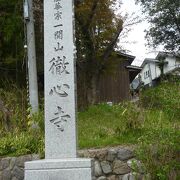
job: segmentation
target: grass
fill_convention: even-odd
[[[152,132],[162,132],[165,130],[173,130],[177,128],[179,124],[177,120],[172,122],[168,117],[167,113],[157,110],[151,110],[141,109],[134,104],[130,103],[124,103],[122,104],[110,106],[106,104],[102,104],[94,106],[89,107],[86,111],[78,113],[78,132],[79,146],[81,149],[86,148],[112,146],[123,144],[126,145],[137,144],[140,138],[150,134]],[[7,144],[14,146],[14,144],[17,144],[27,139],[27,142],[31,142],[30,138],[33,139],[34,133],[29,127],[35,121],[39,124],[40,128],[38,133],[39,135],[37,139],[43,141],[44,128],[43,123],[43,112],[38,113],[40,114],[35,114],[31,119],[27,119],[27,126],[25,130],[22,130],[18,128],[14,129],[13,132],[8,133],[1,131],[1,137],[3,137],[0,142],[0,145],[3,144],[0,148],[0,156],[12,154],[12,152],[7,150],[5,151],[1,151]],[[34,153],[38,149],[35,145],[33,149],[29,150],[29,152]],[[24,143],[21,144],[25,144],[25,149],[29,147],[28,143]],[[16,147],[13,151],[14,155],[16,153]],[[24,140],[20,138],[24,136]],[[28,152],[24,151],[24,155]],[[21,153],[17,152],[18,156]],[[6,144],[6,139],[8,139]],[[21,152],[23,153],[23,149]],[[24,135],[27,134],[27,136]]]
[[[79,140],[79,144],[80,148],[95,147],[99,147],[115,145],[120,144],[127,144],[136,143],[137,141],[137,137],[141,135],[141,131],[137,130],[138,129],[128,128],[134,130],[130,131],[127,129],[127,125],[125,117],[126,116],[125,114],[127,109],[121,105],[116,105],[112,106],[112,107],[105,104],[100,104],[100,105],[88,107],[90,108],[87,111],[78,113],[78,126]]]
[[[78,120],[79,144],[81,148],[94,147],[101,147],[109,145],[113,146],[119,144],[137,144],[140,137],[150,133],[150,132],[154,132],[158,131],[162,132],[165,130],[176,130],[176,126],[178,129],[179,121],[177,120],[172,121],[167,113],[162,111],[149,109],[148,110],[144,109],[140,109],[134,104],[129,103],[124,105],[120,104],[121,105],[115,105],[111,107],[105,104],[95,106],[91,106],[87,111],[78,113]],[[131,106],[135,106],[133,110]]]
[[[145,165],[152,178],[159,180],[178,179],[177,172],[179,170],[180,166],[178,159],[180,155],[180,145],[179,141],[180,137],[180,100],[180,82],[166,81],[155,88],[149,89],[142,92],[139,104],[128,102],[110,106],[106,104],[102,104],[91,106],[86,110],[82,112],[78,112],[78,132],[79,146],[81,149],[86,148],[96,148],[108,146],[123,145],[136,145],[136,155]],[[1,97],[13,111],[11,126],[11,131],[7,132],[3,127],[2,120],[0,124],[0,156],[14,156],[32,153],[40,153],[43,157],[44,151],[44,122],[43,111],[31,117],[24,117],[24,114],[28,114],[28,111],[23,112],[25,108],[21,106],[24,104],[24,94],[16,89],[9,92],[7,92],[0,90]],[[30,128],[33,122],[39,123],[40,130],[33,130]],[[18,93],[18,95],[14,95],[14,93]]]
[[[18,156],[22,155],[27,154],[37,153],[43,156],[44,146],[44,139],[41,133],[40,135],[39,132],[34,132],[34,133],[27,131],[23,131],[25,132],[20,132],[8,133],[3,137],[1,137],[0,144],[0,156]]]

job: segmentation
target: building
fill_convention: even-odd
[[[97,102],[109,102],[118,103],[122,101],[131,99],[130,88],[130,84],[137,75],[141,70],[142,69],[141,67],[133,66],[131,65],[135,58],[135,56],[133,56],[120,52],[115,52],[117,53],[117,57],[116,60],[118,63],[117,67],[113,74],[105,74],[101,76],[98,89],[99,91],[97,99]]]
[[[147,87],[154,86],[162,73],[163,70],[163,74],[173,73],[177,75],[179,74],[180,76],[180,58],[179,56],[172,53],[160,52],[159,52],[155,59],[146,58],[141,66],[142,68],[141,72],[140,73],[141,80],[143,83],[145,87]],[[160,58],[164,57],[163,58],[163,59]],[[162,71],[161,69],[162,66]]]
[[[115,52],[112,58],[111,57],[112,63],[111,61],[110,66],[115,65],[111,68],[108,69],[112,71],[110,72],[106,72],[102,74],[101,74],[96,91],[95,103],[106,103],[108,102],[117,103],[121,102],[125,100],[129,100],[131,99],[130,88],[130,84],[132,80],[136,77],[138,73],[140,73],[141,69],[140,67],[132,66],[131,65],[131,64],[135,58],[135,56],[133,56],[123,53],[119,52]],[[77,100],[78,106],[79,108],[86,107],[86,95],[87,87],[85,87],[83,81],[81,81],[77,79],[77,94],[78,92]]]

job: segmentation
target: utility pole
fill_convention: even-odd
[[[26,24],[27,32],[27,49],[28,63],[29,89],[29,95],[30,103],[32,110],[31,114],[32,113],[38,112],[38,105],[39,107],[38,98],[38,90],[37,75],[36,58],[35,41],[34,22],[33,7],[32,0],[24,0],[24,19]]]

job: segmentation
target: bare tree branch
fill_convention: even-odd
[[[102,56],[104,61],[106,61],[108,57],[109,57],[112,52],[114,48],[114,46],[115,46],[119,36],[123,29],[123,21],[121,20],[120,19],[119,24],[117,30],[117,31],[109,44],[105,50],[103,56]]]

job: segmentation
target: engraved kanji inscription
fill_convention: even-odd
[[[67,123],[68,121],[71,117],[70,115],[65,113],[60,106],[57,106],[57,111],[55,114],[54,112],[55,118],[51,119],[50,122],[55,125],[57,126],[58,130],[62,131],[63,133],[64,129],[64,123]]]
[[[63,30],[59,30],[55,32],[54,35],[55,40],[59,40],[58,39],[62,40],[63,38]]]
[[[63,0],[54,0],[54,2],[61,2]]]
[[[67,90],[71,88],[70,87],[68,84],[62,84],[64,85],[59,85],[55,86],[50,90],[49,95],[51,95],[51,96],[55,94],[61,97],[67,97],[68,95]]]
[[[55,20],[61,20],[62,18],[62,12],[60,11],[56,11],[58,12],[54,13]]]
[[[54,58],[49,62],[51,65],[49,69],[49,71],[53,74],[55,74],[60,75],[64,73],[65,74],[70,74],[67,69],[67,67],[69,64],[70,63],[66,62],[66,58],[64,55],[62,58],[58,56],[57,58]]]
[[[55,1],[55,5],[54,9],[57,10],[61,9],[62,8],[61,4],[61,0],[57,1]]]
[[[54,47],[54,50],[57,51],[62,51],[64,47],[58,42],[57,43],[57,47]]]
[[[56,28],[57,27],[62,27],[64,25],[62,24],[58,24],[53,26]]]

